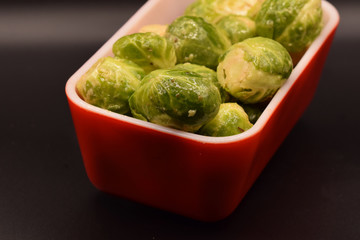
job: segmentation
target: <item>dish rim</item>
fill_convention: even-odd
[[[111,51],[113,43],[119,38],[130,33],[135,25],[140,22],[143,16],[149,13],[155,5],[162,0],[149,0],[109,39],[68,79],[65,88],[66,95],[71,102],[80,108],[89,112],[92,112],[103,117],[109,118],[135,125],[139,127],[145,128],[185,139],[203,143],[222,144],[237,142],[251,137],[259,133],[265,127],[266,123],[271,117],[280,103],[289,91],[311,60],[320,49],[322,45],[339,23],[339,13],[333,5],[326,1],[322,1],[324,26],[320,34],[311,45],[294,68],[290,76],[283,86],[276,93],[252,128],[240,134],[223,137],[214,137],[201,135],[171,128],[144,121],[128,116],[117,113],[91,105],[80,98],[76,91],[76,83],[85,72],[100,58],[106,56],[112,56]]]

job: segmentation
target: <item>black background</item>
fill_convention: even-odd
[[[351,239],[360,239],[360,160],[359,155],[360,141],[359,80],[360,3],[356,1],[331,1],[340,12],[341,22],[326,63],[318,89],[313,101],[234,213],[224,220],[214,223],[203,223],[135,203],[99,192],[89,183],[84,169],[64,91],[66,80],[145,2],[138,0],[126,1],[64,1],[60,2],[38,1],[3,1],[0,5],[0,230],[0,240],[85,239],[292,239]]]

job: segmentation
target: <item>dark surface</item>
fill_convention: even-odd
[[[0,7],[0,68],[1,72],[0,163],[0,240],[129,239],[286,239],[327,239],[360,239],[360,165],[359,148],[360,142],[359,79],[358,72],[360,68],[358,44],[360,40],[359,22],[360,4],[355,2],[333,1],[342,16],[341,24],[328,57],[318,89],[312,103],[274,156],[257,181],[233,214],[225,220],[215,223],[202,223],[105,194],[98,191],[88,181],[83,165],[64,91],[64,87],[67,80],[126,20],[140,6],[142,1],[127,3],[89,4],[85,6],[69,3],[58,5],[38,1],[31,5],[27,2],[9,3]],[[99,20],[93,18],[94,11],[103,19]]]

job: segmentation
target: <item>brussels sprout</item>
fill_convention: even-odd
[[[132,61],[137,64],[144,69],[146,73],[148,73],[154,70],[161,68],[166,68],[174,66],[176,62],[176,58],[174,46],[165,38],[155,33],[148,32],[146,33],[137,33],[125,36],[119,39],[114,43],[113,48],[113,52],[117,57],[122,58],[128,59]]]
[[[254,37],[235,44],[221,57],[217,72],[218,79],[222,87],[230,93],[230,94],[244,103],[252,103],[263,102],[270,99],[289,77],[292,71],[292,60],[286,49],[279,43],[271,39],[260,37]]]
[[[256,22],[257,34],[264,37],[271,38],[279,42],[290,52],[300,52],[307,48],[319,34],[322,28],[322,15],[321,0],[299,0],[295,1],[291,0],[266,0],[263,4],[256,18]]]
[[[249,18],[247,17],[236,15],[228,15],[224,17],[220,19],[220,20],[216,25],[221,29],[223,29],[226,33],[232,44],[243,41],[244,40],[255,36],[256,29],[255,28],[255,22]]]
[[[189,5],[186,9],[184,13],[184,15],[189,16],[195,16],[204,18],[207,22],[212,23],[216,23],[223,15],[215,11],[213,5],[216,1],[214,0],[198,0],[193,3]]]
[[[259,117],[260,117],[266,106],[266,104],[241,104],[241,105],[247,114],[249,118],[249,121],[253,124],[255,124]]]
[[[182,70],[195,72],[200,75],[204,77],[205,80],[213,83],[219,90],[221,98],[221,102],[223,102],[228,101],[230,97],[228,93],[222,87],[218,81],[216,72],[215,71],[204,66],[189,63],[186,63],[182,64],[178,64],[174,67],[171,69],[180,69]]]
[[[177,58],[177,63],[183,63],[188,62],[206,66],[215,69],[218,64],[218,57],[225,52],[225,51],[231,44],[223,32],[213,25],[206,22],[202,17],[183,16],[178,18],[169,25],[165,36],[174,44]]]
[[[161,36],[164,36],[167,28],[169,26],[167,25],[154,24],[150,25],[146,25],[142,27],[139,31],[140,33],[151,32],[155,33]]]
[[[197,73],[178,69],[161,69],[152,72],[145,76],[140,86],[130,98],[129,103],[133,116],[139,119],[165,126],[183,130],[190,132],[195,132],[203,125],[214,117],[218,112],[221,101],[219,92],[216,86],[211,82],[204,80],[204,77]]]
[[[130,113],[130,109],[128,103],[129,98],[139,86],[141,80],[145,75],[144,70],[134,63],[128,60],[109,57],[105,57],[98,60],[80,79],[77,83],[76,88],[80,96],[87,102],[93,105],[115,112],[122,114]]]
[[[220,107],[219,111],[215,118],[207,123],[200,129],[198,133],[202,135],[212,136],[216,137],[225,136],[229,136],[238,134],[250,129],[253,125],[249,120],[248,116],[242,107],[235,103],[223,103]]]
[[[239,15],[243,16],[247,16],[249,12],[257,4],[258,0],[197,0],[186,8],[184,15],[193,16],[203,17],[207,21],[211,23],[216,23],[224,16],[231,14]]]

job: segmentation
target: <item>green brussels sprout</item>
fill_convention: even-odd
[[[215,118],[207,123],[200,129],[198,133],[202,135],[217,137],[235,135],[243,132],[251,128],[253,125],[249,120],[248,116],[242,107],[235,103],[222,103],[220,107],[219,111]]]
[[[141,28],[140,28],[139,32],[141,33],[152,32],[157,34],[163,37],[165,36],[166,28],[167,30],[168,25],[152,24],[150,25],[146,25]]]
[[[322,15],[321,0],[299,0],[295,1],[291,0],[268,0],[263,3],[255,21],[256,23],[257,34],[264,37],[271,38],[279,42],[290,52],[300,52],[307,48],[319,34],[322,28]]]
[[[249,18],[244,16],[234,15],[227,15],[219,20],[216,25],[221,29],[223,29],[226,33],[232,44],[243,41],[244,40],[255,36],[256,29],[255,28],[255,22]]]
[[[223,32],[213,25],[207,22],[201,17],[183,16],[178,18],[169,25],[165,36],[174,44],[177,58],[177,63],[183,63],[188,62],[209,67],[210,68],[215,69],[218,64],[218,59],[220,55],[224,53],[226,49],[230,47],[231,44]]]
[[[241,105],[247,114],[249,118],[249,121],[253,124],[255,124],[259,117],[260,117],[266,106],[266,104],[241,104]]]
[[[200,75],[204,77],[206,81],[212,82],[219,90],[221,98],[221,102],[223,102],[228,101],[230,97],[228,93],[222,87],[219,82],[217,78],[217,73],[213,70],[204,66],[189,63],[185,63],[183,64],[178,64],[174,67],[171,69],[180,69],[182,70],[195,72]]]
[[[178,69],[161,69],[156,70],[145,76],[140,86],[130,98],[129,102],[132,114],[136,118],[161,125],[178,129],[190,132],[195,132],[203,125],[210,120],[215,117],[219,109],[221,103],[220,94],[216,86],[211,82],[204,80],[204,77],[197,73]]]
[[[256,37],[247,39],[239,43],[234,44],[228,51],[221,56],[219,65],[217,69],[217,73],[218,79],[222,87],[232,95],[243,103],[253,103],[264,102],[272,98],[275,93],[284,83],[290,75],[293,67],[291,57],[285,48],[279,43],[271,39],[260,37]]]
[[[79,95],[88,103],[108,110],[122,114],[126,114],[130,112],[128,101],[129,97],[133,94],[140,84],[141,80],[145,75],[144,70],[130,60],[109,57],[105,57],[98,60],[80,79],[76,84],[76,88]]]
[[[227,15],[232,14],[244,16],[247,16],[250,11],[252,12],[255,10],[252,10],[255,6],[259,0],[197,0],[186,8],[184,15],[193,16],[203,17],[207,21],[211,23],[216,23],[223,17]]]
[[[148,73],[154,70],[161,68],[166,68],[174,66],[176,62],[176,58],[174,46],[165,38],[155,33],[149,32],[144,33],[137,33],[125,36],[119,39],[114,43],[113,47],[113,51],[114,55],[120,58],[128,59],[132,61],[137,64],[144,69],[146,73]]]

